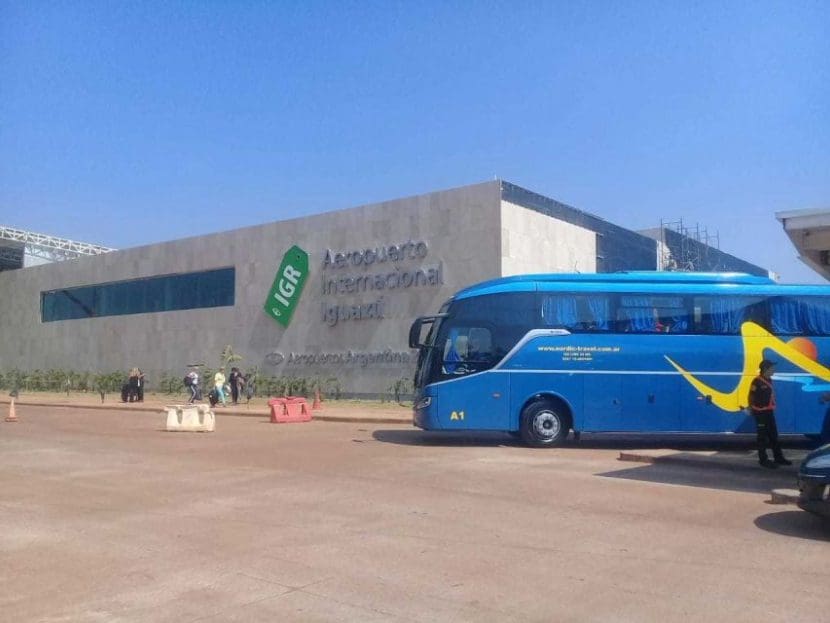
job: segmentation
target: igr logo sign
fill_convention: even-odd
[[[290,322],[308,275],[308,254],[296,245],[288,250],[284,256],[264,306],[265,312],[286,328]]]

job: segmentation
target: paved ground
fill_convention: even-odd
[[[165,433],[161,413],[25,405],[17,410],[21,422],[0,424],[0,621],[499,621],[826,621],[830,523],[791,507],[767,505],[770,488],[794,485],[795,467],[769,472],[755,467],[745,440],[671,440],[672,453],[696,460],[645,464],[618,461],[620,451],[658,444],[634,438],[592,438],[556,450],[530,450],[501,435],[458,436],[422,433],[406,425],[319,422],[271,426],[265,417],[227,417],[219,413],[216,434]],[[797,458],[806,449],[789,450]]]

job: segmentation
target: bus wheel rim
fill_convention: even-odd
[[[559,434],[561,426],[559,419],[554,413],[547,411],[543,411],[534,418],[533,425],[535,433],[541,438],[546,439],[553,439]]]

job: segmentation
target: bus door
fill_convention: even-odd
[[[627,431],[651,431],[668,432],[681,430],[680,411],[677,397],[679,389],[679,380],[675,374],[652,371],[643,371],[621,375],[622,389],[622,414],[620,427],[616,430]]]
[[[678,373],[680,384],[678,395],[681,408],[681,418],[682,430],[688,432],[730,432],[751,433],[755,431],[754,419],[737,408],[747,406],[748,396],[734,396],[734,404],[730,409],[722,409],[712,399],[714,392],[731,396],[741,382],[744,359],[743,345],[740,338],[732,336],[698,335],[686,346],[673,349],[668,355],[695,381],[712,390],[702,391],[693,386],[691,382]]]

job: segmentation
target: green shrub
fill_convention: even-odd
[[[406,377],[402,377],[397,379],[387,388],[387,392],[391,394],[394,398],[394,401],[403,406],[402,398],[404,395],[408,395],[412,393],[412,381]]]

